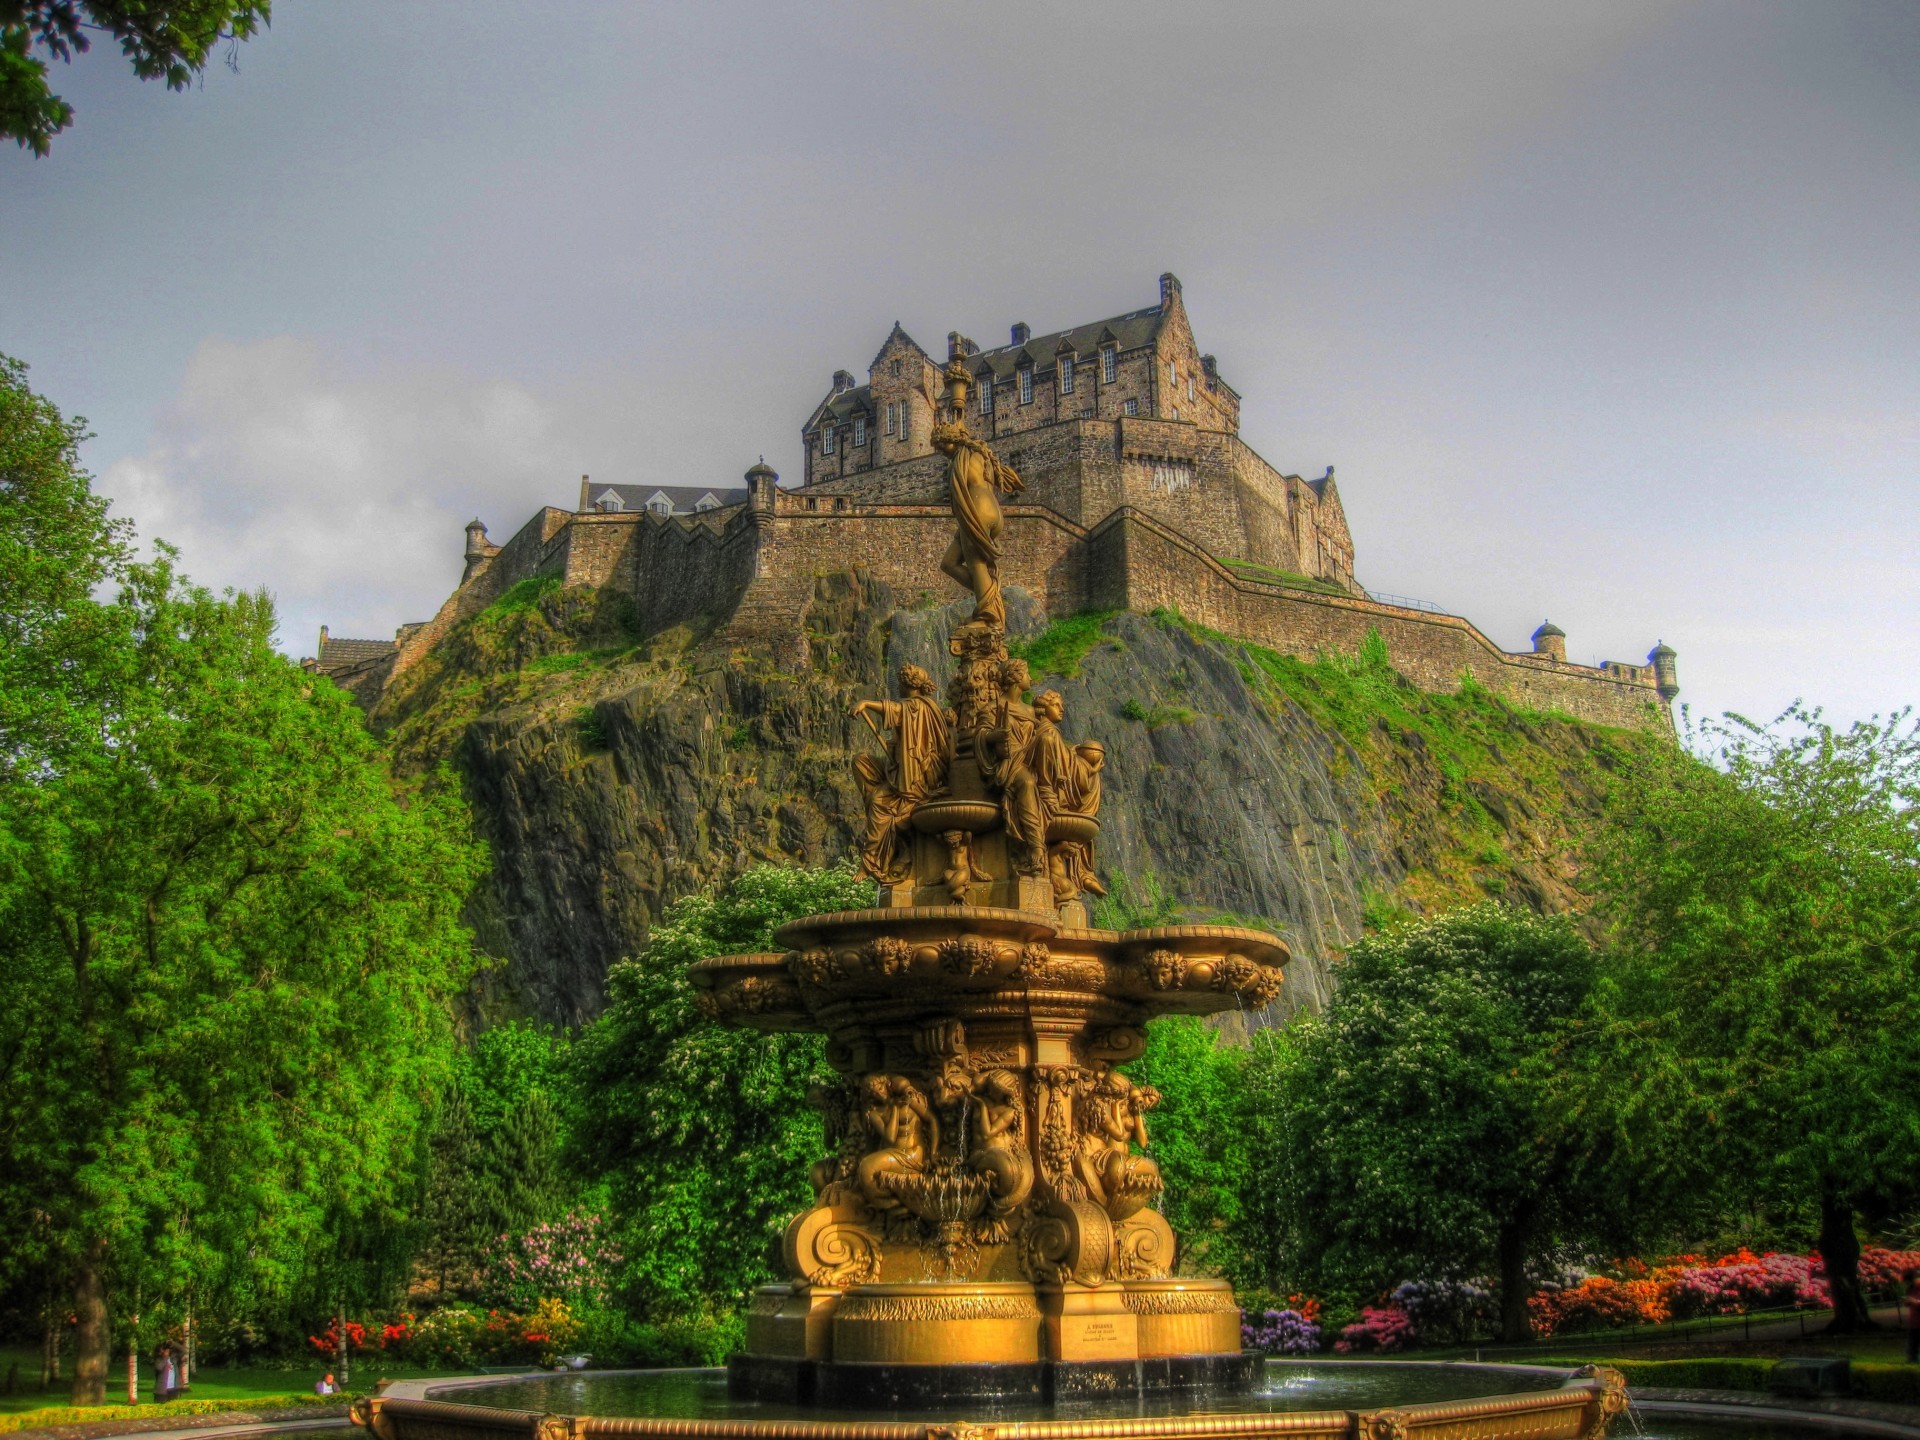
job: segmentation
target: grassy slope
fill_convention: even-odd
[[[1251,688],[1272,706],[1293,705],[1350,747],[1364,778],[1414,863],[1395,897],[1380,897],[1388,907],[1428,910],[1485,895],[1502,895],[1550,910],[1577,906],[1578,837],[1600,814],[1608,774],[1650,746],[1670,743],[1655,735],[1595,725],[1564,715],[1523,709],[1466,678],[1452,695],[1418,690],[1392,669],[1376,636],[1358,656],[1324,656],[1308,662],[1192,624],[1174,612],[1161,611],[1154,618],[1228,650]],[[1107,630],[1113,611],[1068,617],[1017,647],[1036,674],[1072,676],[1099,646],[1123,647]],[[1174,705],[1128,712],[1128,718],[1152,726],[1190,720]]]

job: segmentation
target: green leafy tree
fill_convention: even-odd
[[[1693,739],[1715,763],[1706,766],[1678,751],[1647,755],[1619,785],[1614,825],[1598,863],[1620,960],[1610,1001],[1649,1072],[1688,1073],[1708,1123],[1689,1148],[1694,1186],[1739,1204],[1817,1212],[1817,1242],[1833,1293],[1836,1329],[1847,1331],[1871,1324],[1858,1276],[1857,1216],[1913,1203],[1920,1142],[1920,732],[1904,713],[1839,730],[1797,705],[1768,727],[1733,716],[1702,726]]]
[[[1271,1278],[1347,1289],[1366,1298],[1411,1275],[1498,1276],[1503,1338],[1522,1341],[1528,1334],[1529,1269],[1578,1218],[1586,1197],[1576,1181],[1584,1136],[1555,1130],[1549,1067],[1543,1064],[1560,1029],[1580,1014],[1594,984],[1595,957],[1570,924],[1485,903],[1367,937],[1355,946],[1338,969],[1339,989],[1323,1014],[1256,1038],[1247,1071],[1250,1176],[1242,1189],[1248,1257]]]
[[[415,1140],[452,1058],[448,1003],[474,968],[458,910],[485,863],[458,799],[445,787],[402,804],[351,701],[274,651],[272,606],[262,595],[216,597],[179,579],[167,554],[151,565],[124,564],[103,509],[80,500],[76,465],[65,479],[40,478],[51,512],[20,501],[33,524],[120,581],[116,600],[48,591],[40,621],[0,631],[0,676],[58,673],[73,703],[15,727],[0,796],[0,1143],[0,1179],[9,1214],[39,1215],[51,1265],[69,1279],[79,1324],[74,1399],[97,1404],[104,1388],[110,1293],[154,1301],[185,1286],[282,1295],[295,1286],[327,1230],[376,1215],[417,1169]],[[42,403],[36,423],[60,430],[58,414]]]
[[[803,1100],[809,1084],[827,1078],[820,1036],[763,1034],[709,1023],[699,1014],[685,970],[690,963],[716,954],[769,950],[777,925],[805,914],[870,905],[872,888],[846,868],[822,871],[764,866],[744,872],[715,895],[678,900],[654,928],[644,952],[611,968],[608,1009],[574,1041],[570,1068],[575,1148],[582,1170],[605,1178],[614,1205],[629,1297],[644,1314],[660,1319],[734,1304],[771,1275],[769,1253],[784,1221],[810,1201],[806,1169],[824,1153],[823,1121]]]
[[[442,1297],[470,1289],[492,1229],[483,1183],[482,1148],[463,1087],[452,1086],[441,1108],[432,1136],[429,1177],[420,1215],[422,1241],[417,1263],[434,1280],[437,1293]]]
[[[543,1090],[530,1090],[495,1133],[486,1162],[492,1183],[492,1241],[520,1233],[558,1217],[570,1197],[562,1162],[563,1131],[559,1110]]]
[[[1242,1081],[1248,1052],[1223,1042],[1219,1030],[1195,1016],[1167,1016],[1149,1022],[1146,1053],[1124,1068],[1135,1083],[1154,1087],[1163,1098],[1148,1117],[1150,1150],[1166,1182],[1164,1213],[1180,1238],[1183,1273],[1225,1274],[1238,1279],[1246,1270],[1240,1247],[1243,1214],[1242,1197],[1251,1185]]]
[[[77,452],[87,433],[84,419],[65,419],[52,403],[29,389],[25,364],[0,355],[0,784],[31,778],[37,768],[54,762],[68,744],[84,742],[98,731],[108,669],[100,652],[116,644],[125,615],[91,603],[93,590],[116,576],[128,558],[127,523],[108,516],[108,501],[94,494]]]
[[[234,44],[253,36],[269,22],[270,0],[0,0],[0,133],[41,156],[48,153],[52,138],[72,122],[73,108],[50,89],[48,60],[66,62],[91,48],[90,32],[111,35],[140,79],[162,79],[170,90],[184,89],[203,72],[220,43]]]

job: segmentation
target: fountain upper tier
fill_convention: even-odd
[[[1061,925],[1057,916],[981,907],[942,905],[880,908],[805,917],[781,928],[776,936],[790,950],[706,959],[690,967],[690,976],[712,1018],[770,1031],[818,1031],[849,1041],[875,1026],[915,1021],[935,1010],[965,1022],[1029,1014],[1113,1025],[1140,1023],[1154,1014],[1207,1014],[1236,1008],[1260,1010],[1278,994],[1288,953],[1280,939],[1257,930],[1221,925],[1165,926],[1119,932]]]

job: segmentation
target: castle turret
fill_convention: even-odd
[[[500,547],[489,542],[485,525],[477,517],[468,523],[465,529],[466,538],[465,563],[462,579],[462,584],[472,576],[480,565],[497,553]]]
[[[746,471],[744,476],[749,492],[749,505],[754,511],[770,513],[774,510],[778,484],[778,475],[762,456],[757,463]]]
[[[1648,662],[1654,670],[1656,686],[1662,698],[1670,702],[1676,697],[1680,689],[1677,680],[1676,652],[1662,641],[1648,654]]]
[[[1566,662],[1566,633],[1549,620],[1544,622],[1532,635],[1533,653],[1560,662]]]

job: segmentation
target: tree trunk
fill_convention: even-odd
[[[73,1302],[77,1320],[75,1361],[71,1400],[75,1406],[96,1406],[104,1404],[104,1388],[109,1359],[109,1338],[106,1299],[101,1270],[105,1257],[105,1245],[96,1242],[90,1246],[75,1269]]]
[[[1828,1191],[1822,1195],[1818,1247],[1824,1266],[1832,1298],[1833,1320],[1827,1328],[1827,1333],[1848,1334],[1875,1329],[1859,1276],[1860,1245],[1854,1226],[1854,1212],[1851,1203]]]
[[[190,1299],[185,1308],[183,1321],[182,1348],[178,1371],[177,1384],[180,1389],[190,1388],[194,1357],[194,1336],[192,1303]]]
[[[132,1316],[129,1336],[126,1367],[127,1401],[129,1405],[139,1404],[138,1385],[138,1340],[139,1318],[137,1310]]]
[[[1528,1311],[1529,1288],[1526,1275],[1527,1242],[1530,1226],[1528,1217],[1523,1215],[1502,1222],[1497,1240],[1500,1292],[1500,1338],[1503,1343],[1523,1343],[1531,1338]]]

